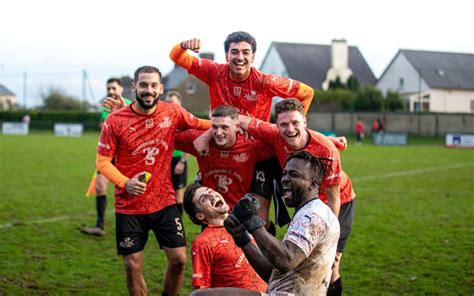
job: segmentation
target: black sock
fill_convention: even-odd
[[[327,292],[327,296],[338,296],[342,295],[343,286],[342,285],[342,280],[340,276],[335,282],[330,285]]]
[[[274,223],[272,222],[274,221],[269,220],[268,224],[269,224],[266,230],[273,236],[275,237],[276,235],[276,228]]]
[[[182,216],[183,212],[183,203],[178,203],[176,204],[177,206],[179,211],[181,216]]]
[[[101,196],[96,196],[96,201],[97,217],[97,221],[96,226],[102,229],[104,229],[105,219],[105,211],[107,202],[106,195],[99,195]]]

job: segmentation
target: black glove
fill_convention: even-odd
[[[245,226],[246,230],[251,233],[255,230],[265,225],[265,222],[256,215],[260,206],[259,201],[253,195],[249,194],[245,194],[236,204],[232,212],[239,221]]]
[[[230,214],[224,221],[224,226],[227,232],[232,235],[234,241],[237,246],[241,248],[248,244],[251,240],[249,235],[248,233],[238,219],[232,214]]]

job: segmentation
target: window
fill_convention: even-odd
[[[404,88],[404,79],[405,78],[401,77],[399,79],[399,88],[402,89]]]
[[[192,94],[196,93],[196,83],[192,81],[191,81],[187,83],[186,90],[187,94]]]

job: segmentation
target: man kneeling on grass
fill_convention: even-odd
[[[259,204],[257,199],[250,195],[245,195],[236,205],[233,211],[224,222],[224,226],[244,252],[251,265],[263,279],[269,283],[266,294],[249,290],[234,288],[219,288],[205,289],[194,291],[192,295],[326,295],[331,276],[340,229],[338,220],[329,207],[319,200],[317,193],[323,177],[326,175],[326,165],[318,158],[306,151],[291,153],[283,170],[282,185],[284,192],[284,199],[287,206],[295,208],[295,214],[284,237],[283,242],[270,235],[263,227],[265,223],[257,215]],[[253,235],[258,247],[252,244],[249,233]]]
[[[246,259],[240,247],[242,242],[239,238],[233,238],[224,228],[224,221],[228,216],[229,207],[224,199],[218,192],[196,183],[189,186],[186,191],[184,197],[184,208],[192,222],[198,225],[205,224],[206,228],[196,237],[192,245],[192,256],[193,272],[192,283],[193,287],[198,289],[214,287],[236,287],[256,291],[266,291],[267,285],[257,274],[252,268]],[[243,243],[247,244],[250,241],[244,240]]]

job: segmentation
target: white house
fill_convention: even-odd
[[[438,52],[400,49],[394,57],[377,82],[377,87],[381,90],[385,92],[389,90],[398,91],[404,98],[407,110],[414,111],[474,113],[474,54]]]
[[[16,95],[7,88],[4,85],[0,84],[0,110],[7,110],[11,108],[15,105],[16,101]]]

